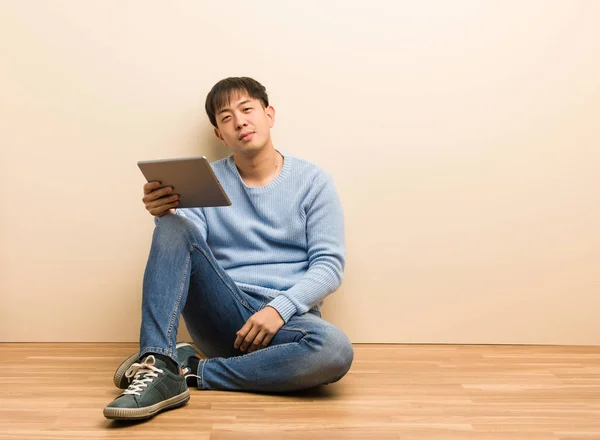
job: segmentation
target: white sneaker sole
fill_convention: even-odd
[[[153,405],[141,408],[116,408],[108,407],[104,408],[103,414],[107,419],[120,420],[140,420],[152,417],[161,411],[178,407],[185,405],[190,400],[190,393],[187,388],[185,391],[178,395]]]

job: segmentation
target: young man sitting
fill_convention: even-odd
[[[313,164],[274,149],[270,134],[275,121],[275,110],[269,103],[265,88],[252,78],[226,78],[217,83],[206,97],[206,109],[216,135],[232,152],[231,156],[210,164],[233,205],[224,207],[177,209],[178,197],[170,188],[158,189],[160,182],[145,184],[143,202],[156,223],[143,282],[140,350],[124,361],[115,374],[114,383],[125,391],[103,410],[107,419],[147,419],[162,410],[184,405],[190,398],[188,385],[201,389],[267,392],[289,392],[338,381],[348,372],[353,359],[353,348],[346,334],[321,317],[320,308],[325,297],[340,287],[345,263],[344,223],[342,208],[331,175]],[[194,343],[205,356],[201,357],[191,344],[175,342],[181,313]]]

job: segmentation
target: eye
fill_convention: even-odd
[[[229,115],[224,117],[221,119],[221,122],[226,122],[230,117]]]
[[[250,111],[248,110],[252,110],[252,108],[251,107],[248,107],[243,110],[246,112]]]

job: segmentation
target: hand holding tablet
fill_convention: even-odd
[[[160,216],[170,209],[180,208],[230,206],[231,202],[219,182],[205,156],[199,157],[144,161],[139,161],[138,165],[148,182],[144,187],[144,201],[146,208],[151,214]]]

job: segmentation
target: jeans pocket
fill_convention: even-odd
[[[269,345],[277,345],[281,344],[299,342],[307,333],[301,329],[295,328],[290,328],[283,325],[278,331],[273,338]]]

